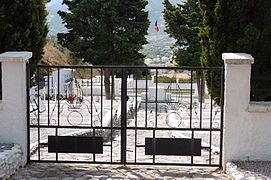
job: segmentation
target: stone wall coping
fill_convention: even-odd
[[[27,62],[32,56],[32,52],[24,51],[20,52],[14,51],[11,51],[7,52],[0,54],[0,62]]]
[[[242,53],[223,53],[222,55],[222,59],[223,59],[225,64],[254,64],[254,59],[250,54]]]
[[[264,101],[256,102],[252,101],[251,103],[250,101],[247,111],[250,112],[254,112],[271,113],[271,102],[262,102]]]

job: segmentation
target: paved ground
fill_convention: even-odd
[[[199,168],[179,167],[175,167],[141,166],[130,166],[126,167],[114,165],[100,165],[78,164],[46,164],[38,163],[40,164],[32,163],[34,164],[27,165],[26,168],[22,168],[13,176],[9,179],[19,180],[38,179],[58,180],[56,179],[70,180],[99,179],[103,180],[104,179],[228,179],[227,176],[220,171],[215,168]]]

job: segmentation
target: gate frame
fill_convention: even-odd
[[[114,68],[112,69],[121,68],[122,70],[122,77],[126,78],[122,78],[121,93],[121,160],[119,163],[113,162],[107,163],[102,161],[102,164],[120,164],[127,165],[125,164],[149,165],[147,164],[156,165],[176,165],[185,166],[190,164],[183,164],[179,163],[178,164],[172,163],[166,163],[168,164],[160,163],[130,163],[126,161],[127,135],[127,123],[126,119],[127,115],[127,76],[128,78],[127,69],[141,68],[144,69],[165,69],[180,70],[178,69],[185,70],[189,70],[192,72],[198,70],[214,70],[212,69],[220,70],[221,74],[221,101],[222,107],[221,105],[220,124],[220,146],[219,165],[205,164],[210,167],[218,166],[222,168],[223,148],[223,144],[224,112],[224,91],[225,73],[224,66],[220,67],[211,67],[207,68],[197,67],[145,67],[139,66],[135,67],[125,66],[70,66],[54,66],[39,65],[35,66],[37,69],[42,68],[58,68],[58,79],[59,77],[59,69],[64,68],[76,69],[80,69],[84,68],[93,70],[98,68],[102,69],[103,68]],[[92,163],[96,164],[99,162],[64,161],[49,161],[31,160],[30,147],[30,131],[31,127],[30,122],[30,106],[29,108],[30,99],[27,95],[27,104],[28,102],[27,111],[27,145],[28,143],[27,150],[27,163],[34,162],[48,162],[71,163]],[[30,74],[31,68],[28,64],[26,73],[27,79],[27,89],[26,91],[29,95],[30,83],[30,79],[31,81]],[[205,166],[205,165],[191,164],[189,165],[198,166]],[[58,81],[58,95],[59,93],[59,79]],[[39,124],[37,128],[41,128]],[[155,87],[157,88],[157,82]],[[56,126],[55,129],[59,129]],[[92,129],[96,129],[94,126]],[[213,129],[207,129],[211,131]],[[194,135],[194,129],[192,132]],[[78,128],[77,126],[73,128]],[[156,103],[157,105],[157,98]],[[59,109],[59,102],[58,107]],[[39,84],[38,87],[39,90]],[[156,93],[157,95],[157,89]],[[193,128],[188,128],[191,129]]]

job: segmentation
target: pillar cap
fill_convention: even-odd
[[[223,53],[222,56],[223,61],[224,59],[224,64],[254,64],[254,59],[250,54],[242,53]]]
[[[11,51],[7,52],[0,54],[0,62],[27,62],[32,56],[32,52],[22,51]]]

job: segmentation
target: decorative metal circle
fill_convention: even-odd
[[[179,120],[179,124],[178,122],[176,127],[179,127],[182,123],[182,118],[180,114],[176,112],[170,112],[166,117],[166,122],[167,126],[172,127],[172,126],[169,121],[169,115],[174,114],[178,116],[180,120]],[[176,121],[178,121],[177,119],[176,117]]]
[[[76,111],[72,111],[68,114],[67,119],[68,123],[73,126],[77,126],[82,124],[83,120],[83,116],[80,112]],[[73,120],[70,116],[73,114],[79,114],[80,120],[75,122],[71,121]]]

